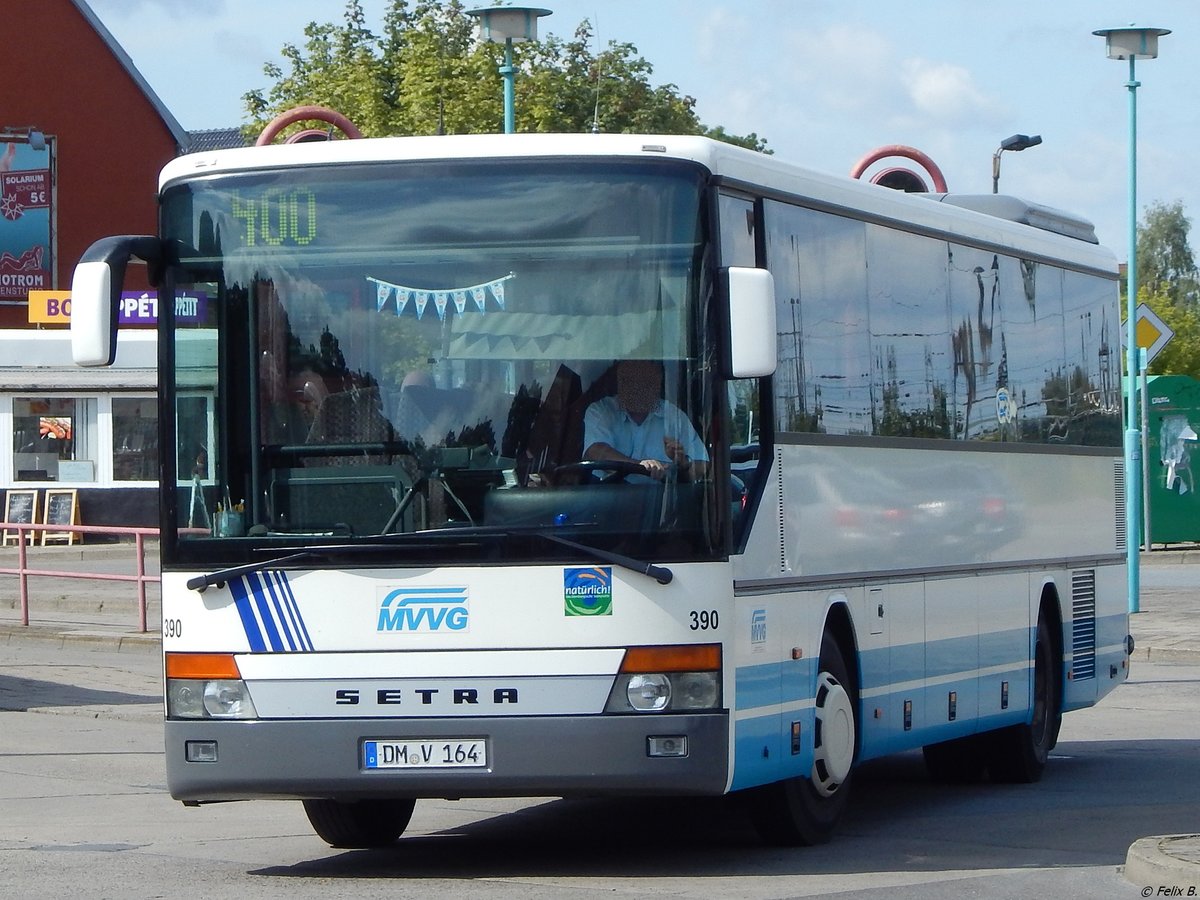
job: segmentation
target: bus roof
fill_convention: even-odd
[[[470,135],[396,137],[283,144],[222,150],[181,156],[167,164],[160,176],[160,191],[180,180],[266,169],[392,161],[557,158],[664,158],[692,161],[706,168],[720,183],[736,189],[796,200],[802,204],[1009,250],[1085,266],[1118,276],[1114,254],[1098,245],[1091,223],[1078,217],[1009,196],[905,193],[843,176],[836,176],[797,166],[776,157],[699,136],[664,135],[520,134],[478,134]]]

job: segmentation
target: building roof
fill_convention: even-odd
[[[243,147],[250,145],[239,127],[228,128],[208,129],[188,132],[188,140],[185,151],[190,153]]]
[[[92,10],[85,0],[71,0],[77,9],[106,44],[111,52],[152,105],[172,136],[178,148],[183,152],[188,146],[188,134],[146,81],[138,70],[129,56]]]

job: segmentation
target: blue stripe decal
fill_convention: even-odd
[[[278,581],[279,589],[283,595],[301,649],[307,651],[313,651],[315,648],[304,621],[289,580],[285,571],[279,571],[274,574]]]
[[[280,652],[285,649],[264,590],[261,580],[257,573],[248,573],[246,579],[252,590],[257,610],[260,615],[272,651]]]
[[[773,706],[781,702],[782,663],[773,663],[738,667],[735,675],[736,709],[743,710]]]
[[[271,572],[264,572],[262,576],[263,586],[263,600],[268,602],[268,609],[272,610],[272,618],[276,623],[282,638],[287,644],[286,649],[293,652],[297,649],[290,625],[284,614],[273,576]]]
[[[266,648],[262,633],[254,614],[249,597],[246,590],[246,584],[243,578],[235,577],[228,582],[231,593],[235,600],[235,604],[243,625],[244,630],[251,652],[264,652]]]

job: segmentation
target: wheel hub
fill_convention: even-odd
[[[816,717],[816,743],[814,749],[814,761],[811,780],[815,789],[823,796],[831,796],[851,772],[854,757],[855,737],[853,709],[849,695],[843,686],[828,672],[822,672],[819,678],[815,711]]]

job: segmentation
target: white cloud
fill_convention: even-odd
[[[901,68],[902,79],[910,99],[916,110],[934,120],[941,122],[977,120],[983,116],[993,114],[1001,107],[977,88],[970,72],[962,66],[918,58],[904,60]]]

